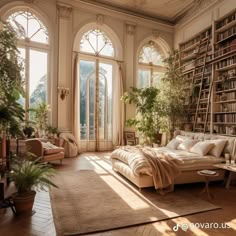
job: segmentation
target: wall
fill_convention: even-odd
[[[187,40],[199,32],[203,30],[212,25],[213,22],[226,14],[236,8],[236,1],[234,0],[219,0],[214,3],[210,4],[210,1],[204,1],[209,5],[205,6],[204,4],[200,6],[194,11],[198,12],[194,14],[194,17],[191,16],[191,14],[184,18],[179,23],[175,25],[174,34],[174,47],[178,49],[179,43],[180,43]]]
[[[1,0],[0,5],[0,16],[4,15],[7,10],[14,6],[20,6],[24,5],[39,11],[48,23],[52,39],[51,44],[50,59],[50,102],[52,109],[50,120],[53,125],[64,131],[72,132],[73,104],[72,71],[73,43],[77,32],[87,23],[96,22],[98,15],[103,15],[103,24],[110,27],[119,38],[123,49],[122,56],[119,60],[123,61],[123,75],[125,90],[128,90],[130,86],[134,86],[136,81],[137,57],[137,51],[141,43],[145,43],[145,39],[164,39],[168,48],[172,48],[173,44],[173,26],[144,19],[100,7],[96,7],[90,4],[81,2],[77,0],[63,0],[59,1],[53,0],[36,0],[14,1]],[[64,86],[70,88],[70,94],[62,102],[57,93],[57,86]],[[126,118],[131,118],[134,114],[134,107],[126,107]]]

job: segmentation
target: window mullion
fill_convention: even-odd
[[[30,80],[29,75],[30,77],[30,70],[29,72],[30,66],[30,52],[29,54],[30,49],[27,47],[25,47],[25,79],[26,77],[25,84],[26,82],[25,89],[26,94],[25,99],[25,106],[26,110],[29,109],[29,90],[30,86],[29,82]],[[27,112],[26,115],[26,120],[29,120],[29,112]]]

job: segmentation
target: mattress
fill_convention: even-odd
[[[204,169],[210,169],[212,168],[214,164],[222,163],[224,160],[223,158],[219,158],[212,156],[209,155],[205,156],[201,156],[197,154],[181,150],[177,150],[171,149],[167,147],[162,147],[158,148],[155,148],[155,151],[162,153],[168,154],[174,158],[178,160],[179,160],[178,165],[181,171],[195,170]],[[152,175],[152,171],[151,168],[145,158],[146,157],[143,157],[141,153],[137,153],[129,152],[125,150],[121,149],[117,149],[112,153],[111,157],[112,159],[116,159],[130,166],[132,166],[132,162],[137,162],[139,166],[138,167],[136,171],[135,169],[136,174],[145,174]]]

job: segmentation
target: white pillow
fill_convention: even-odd
[[[175,151],[181,142],[178,140],[176,140],[175,138],[173,139],[165,146],[172,149],[175,149]]]
[[[201,142],[197,142],[190,150],[190,152],[198,154],[202,156],[205,156],[214,145],[215,144],[204,141],[199,141]]]
[[[212,143],[214,145],[210,150],[208,153],[210,155],[214,156],[218,158],[220,157],[223,150],[227,141],[228,140],[223,139],[219,139],[217,140],[208,140],[205,142]]]
[[[177,148],[179,150],[183,150],[189,152],[190,149],[198,142],[200,141],[198,140],[187,139],[185,140],[181,143],[179,145]]]
[[[174,138],[181,142],[183,142],[185,140],[192,140],[192,137],[189,137],[181,135],[178,135]]]

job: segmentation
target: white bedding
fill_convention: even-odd
[[[179,164],[178,165],[181,171],[194,170],[201,169],[205,169],[209,167],[212,167],[212,165],[223,162],[224,160],[223,158],[219,158],[212,156],[209,155],[205,156],[200,156],[197,154],[188,152],[181,150],[177,150],[171,149],[167,147],[159,147],[161,148],[156,148],[155,151],[168,154],[175,158],[179,160]],[[141,174],[145,174],[152,175],[152,171],[150,165],[142,155],[143,154],[130,152],[122,149],[117,149],[112,153],[111,158],[113,159],[117,159],[125,163],[130,166],[133,170],[135,175]],[[134,169],[132,168],[135,167]]]

